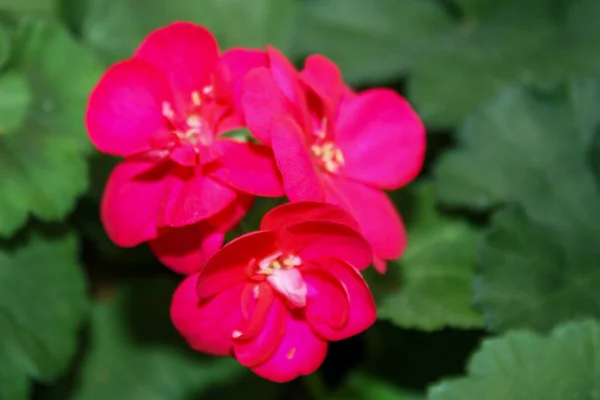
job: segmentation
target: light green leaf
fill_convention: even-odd
[[[554,226],[574,226],[594,232],[600,227],[600,198],[588,157],[590,144],[599,122],[600,84],[592,80],[577,79],[548,91],[538,91],[522,87],[509,89],[493,101],[485,105],[465,122],[459,133],[460,144],[459,148],[444,155],[437,166],[435,173],[437,193],[440,200],[447,204],[483,210],[502,204],[519,204],[532,219]]]
[[[0,0],[0,10],[12,12],[21,12],[41,14],[50,14],[55,11],[56,0]]]
[[[22,125],[31,101],[31,94],[26,80],[24,76],[17,72],[11,72],[0,76],[0,136],[11,133]]]
[[[445,35],[445,43],[436,54],[414,70],[409,82],[408,92],[425,121],[432,125],[451,126],[459,123],[483,101],[494,96],[506,86],[519,82],[549,85],[574,74],[588,74],[600,77],[600,54],[597,50],[600,45],[600,32],[597,21],[600,17],[600,3],[595,0],[569,1],[558,0],[550,3],[546,0],[528,1],[526,6],[519,0],[491,1],[470,1],[468,19],[459,23]]]
[[[78,251],[75,237],[69,236],[53,239],[45,239],[40,236],[33,236],[27,242],[13,250],[0,252],[0,335],[0,398],[4,399],[19,400],[28,398],[30,378],[48,382],[54,380],[64,372],[75,351],[78,330],[87,308],[85,279],[77,260]]]
[[[87,165],[83,156],[92,148],[83,124],[83,117],[89,93],[101,70],[100,65],[89,51],[75,43],[63,29],[57,26],[44,24],[31,24],[19,31],[17,40],[19,52],[16,62],[25,75],[34,97],[22,127],[13,133],[0,138],[0,236],[8,237],[25,223],[30,213],[43,220],[55,220],[63,218],[72,208],[78,195],[82,194],[87,186]]]
[[[80,385],[73,398],[79,400],[170,400],[202,398],[202,393],[214,385],[223,385],[241,376],[246,370],[233,359],[204,356],[189,348],[175,331],[169,318],[170,299],[176,286],[171,281],[149,280],[126,286],[107,299],[103,299],[95,305],[92,320],[90,352],[83,363]]]
[[[409,213],[410,221],[408,228],[409,247],[397,264],[390,263],[389,269],[398,269],[390,272],[399,275],[381,297],[379,301],[379,317],[390,321],[400,326],[428,330],[436,330],[446,326],[455,326],[465,328],[478,327],[482,325],[482,318],[471,306],[472,281],[474,274],[474,256],[479,237],[478,231],[467,224],[444,215],[435,206],[432,187],[428,184],[423,184],[415,189],[414,203],[416,208]]]
[[[600,391],[600,326],[597,321],[589,320],[568,323],[555,329],[548,338],[528,331],[513,331],[502,337],[487,340],[471,360],[469,364],[467,377],[444,381],[432,387],[427,395],[429,400],[554,400],[588,400],[597,399]]]
[[[600,283],[600,249],[597,244],[597,237],[591,236],[586,232],[573,229],[560,229],[529,220],[524,214],[514,210],[507,210],[496,215],[480,252],[480,273],[475,290],[476,306],[483,310],[488,327],[497,331],[525,327],[545,331],[562,322],[582,317],[600,317],[600,299],[597,294]]]
[[[379,82],[398,76],[433,54],[438,46],[444,41],[443,36],[451,25],[450,19],[434,0],[382,0],[360,1],[334,0],[302,1],[300,12],[296,42],[296,50],[301,56],[316,53],[326,55],[339,65],[346,80],[352,83],[361,82]]]
[[[129,57],[147,34],[153,30],[178,20],[189,21],[204,25],[214,32],[222,49],[238,46],[247,47],[264,47],[267,43],[277,47],[284,51],[288,50],[295,25],[295,12],[297,0],[225,0],[221,1],[203,0],[190,1],[183,0],[91,0],[83,26],[83,35],[86,41],[103,54],[105,59],[110,62]]]

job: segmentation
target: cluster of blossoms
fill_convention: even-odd
[[[371,265],[384,274],[387,260],[399,258],[407,245],[402,220],[384,191],[401,187],[416,177],[422,166],[425,149],[425,131],[419,118],[402,96],[389,89],[371,89],[356,94],[343,81],[339,70],[331,61],[319,55],[309,56],[301,73],[277,49],[233,49],[220,53],[213,35],[203,27],[180,21],[150,33],[131,58],[109,67],[90,96],[85,122],[91,139],[100,151],[125,158],[110,174],[101,203],[101,218],[108,236],[119,246],[130,247],[146,242],[162,264],[186,276],[174,295],[170,311],[175,327],[195,350],[221,356],[232,356],[259,375],[281,383],[315,371],[326,357],[327,342],[347,338],[368,328],[376,320],[376,308],[370,290],[359,271]],[[255,197],[286,197],[291,201],[266,213],[259,230],[243,235],[223,246],[225,236],[248,212]],[[251,137],[237,135],[246,128]]]

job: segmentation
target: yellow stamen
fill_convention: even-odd
[[[165,118],[169,119],[173,119],[174,117],[174,112],[169,102],[165,101],[163,101],[162,104],[162,114]]]
[[[288,353],[286,357],[289,360],[293,359],[295,355],[296,349],[294,346]]]
[[[192,101],[192,103],[196,106],[200,106],[201,104],[201,100],[200,95],[197,91],[193,91],[191,95]]]

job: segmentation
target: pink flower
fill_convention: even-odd
[[[204,28],[190,23],[178,22],[152,32],[139,47],[132,58],[118,63],[108,69],[91,94],[86,115],[86,123],[90,138],[100,151],[126,158],[110,175],[102,201],[101,216],[108,235],[117,244],[124,247],[134,246],[147,241],[156,254],[167,266],[181,273],[197,271],[206,259],[221,246],[225,232],[237,224],[247,211],[254,195],[267,196],[283,196],[279,175],[269,147],[232,140],[222,134],[245,125],[240,109],[241,78],[251,69],[266,63],[265,52],[239,49],[227,51],[220,56],[215,38]]]
[[[423,163],[426,137],[424,127],[416,113],[400,95],[390,89],[372,89],[356,94],[345,85],[337,67],[327,59],[318,55],[309,57],[302,72],[298,73],[284,56],[271,47],[268,51],[269,66],[255,69],[246,75],[242,105],[250,131],[263,143],[271,146],[283,179],[284,191],[290,200],[325,201],[342,206],[357,219],[375,254],[374,265],[381,272],[385,272],[386,261],[400,257],[406,246],[406,236],[402,221],[394,206],[382,190],[396,189],[408,183],[418,175]]]
[[[358,334],[373,324],[376,318],[376,308],[370,290],[357,269],[364,269],[370,264],[372,257],[370,246],[363,238],[355,220],[341,208],[327,203],[295,202],[274,208],[263,217],[260,230],[240,237],[227,244],[212,257],[200,273],[187,277],[175,292],[171,308],[171,316],[176,327],[195,350],[219,356],[235,356],[241,364],[252,369],[258,375],[277,382],[283,382],[314,372],[324,360],[328,341],[340,340]]]

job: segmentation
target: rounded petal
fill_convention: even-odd
[[[108,179],[102,199],[100,212],[102,221],[107,234],[112,241],[121,247],[131,247],[152,239],[156,238],[160,212],[166,193],[165,184],[170,169],[167,164],[157,165],[153,163],[125,161],[115,167]]]
[[[362,230],[363,235],[371,245],[374,255],[382,259],[390,260],[399,258],[405,249],[407,244],[406,233],[400,215],[387,195],[382,191],[360,183],[337,177],[330,177],[330,183],[328,187],[327,201],[340,205],[356,218]]]
[[[360,230],[358,223],[347,211],[336,205],[328,203],[318,202],[300,201],[281,205],[271,210],[265,214],[261,222],[260,230],[270,230],[275,232],[279,232],[286,227],[302,222],[320,220],[334,222],[348,226],[356,230]]]
[[[344,285],[324,267],[317,266],[313,266],[309,264],[302,267],[302,274],[307,286],[307,297],[306,318],[314,330],[322,337],[331,341],[331,331],[339,331],[346,327],[349,321],[350,309],[349,295]]]
[[[342,175],[385,189],[396,189],[408,183],[418,175],[423,165],[426,143],[426,135],[424,126],[418,116],[406,100],[394,91],[387,89],[374,89],[363,92],[353,101],[344,102],[340,108],[335,130],[335,140],[344,156],[345,164],[341,171]]]
[[[277,164],[282,176],[283,182],[283,187],[286,195],[292,201],[324,201],[325,194],[321,178],[312,159],[302,131],[298,125],[289,117],[285,116],[278,116],[273,119],[271,127],[271,143]]]
[[[268,60],[267,53],[263,50],[239,48],[233,48],[224,52],[221,56],[217,70],[222,72],[217,74],[222,77],[221,81],[222,85],[228,87],[229,96],[226,97],[233,102],[235,110],[241,106],[241,101],[244,79],[247,73],[255,68],[268,66]],[[224,90],[219,90],[218,84],[214,89],[217,94]]]
[[[358,269],[363,269],[369,266],[373,257],[371,247],[361,233],[345,225],[326,221],[308,221],[288,227],[280,233],[281,248],[298,256],[305,263],[326,256],[343,260]]]
[[[249,323],[254,325],[257,330],[248,340],[242,332],[240,336],[234,334],[233,346],[235,356],[242,365],[250,368],[263,363],[273,356],[277,349],[285,333],[286,328],[285,324],[287,311],[285,306],[281,299],[273,294],[272,290],[268,284],[264,283],[263,285],[253,286],[257,288],[261,287],[270,289],[270,297],[261,294],[254,302],[256,304],[252,306],[249,311]]]
[[[170,192],[170,196],[177,196],[177,200],[170,209],[170,216],[168,220],[173,227],[178,227],[192,224],[211,217],[223,210],[236,200],[236,191],[214,179],[196,172],[192,177],[184,181],[183,185],[178,194],[175,190]]]
[[[149,242],[149,246],[159,261],[169,268],[178,273],[188,275],[192,273],[200,271],[209,258],[217,252],[222,245],[225,237],[225,233],[218,231],[207,221],[201,221],[201,222],[183,227],[177,228],[167,228],[155,239]]]
[[[91,140],[100,151],[105,153],[122,156],[127,156],[152,149],[147,140],[156,134],[169,135],[162,112],[162,105],[164,101],[171,101],[172,97],[169,86],[161,72],[145,62],[137,60],[127,60],[114,65],[107,70],[91,93],[85,117],[86,127]]]
[[[300,85],[300,76],[291,62],[287,59],[283,53],[271,46],[267,46],[269,62],[269,67],[271,74],[277,85],[282,91],[290,102],[295,106],[297,122],[305,129],[309,127],[309,117],[307,100],[305,94]]]
[[[276,236],[272,232],[260,231],[256,231],[241,236],[231,241],[218,251],[207,263],[201,273],[200,279],[198,281],[198,293],[201,298],[208,298],[213,296],[230,287],[247,280],[249,276],[248,267],[252,259],[259,260],[275,253],[278,249]]]
[[[226,139],[216,141],[214,146],[218,146],[222,155],[211,172],[210,175],[230,186],[236,189],[256,196],[273,197],[279,197],[283,195],[283,191],[281,179],[272,151],[266,146],[249,143],[244,143]]]
[[[136,51],[134,57],[148,62],[160,69],[169,82],[174,93],[177,97],[177,103],[180,110],[191,103],[191,96],[194,91],[201,93],[204,87],[211,84],[212,75],[215,71],[219,57],[218,46],[214,37],[208,29],[188,22],[176,22],[156,30],[149,34]]]
[[[225,209],[207,220],[218,230],[222,232],[227,232],[233,229],[246,215],[252,206],[255,197],[238,192],[236,200]]]
[[[373,325],[377,317],[376,305],[370,290],[360,273],[350,265],[342,261],[331,258],[324,258],[313,263],[319,267],[303,272],[309,288],[308,294],[307,317],[315,331],[323,338],[333,341],[345,339],[360,333]],[[347,307],[348,312],[346,324],[335,326],[335,317],[339,318],[343,313],[343,306]],[[343,301],[342,294],[334,282],[344,287],[347,298]],[[326,271],[332,278],[322,279],[327,275],[322,273],[311,273],[310,271]]]
[[[312,55],[307,58],[305,62],[305,66],[301,74],[302,80],[307,84],[310,89],[314,91],[324,104],[327,115],[334,115],[341,98],[344,92],[345,87],[340,70],[334,63],[325,57],[320,55]]]
[[[192,348],[202,352],[218,356],[231,356],[233,352],[232,333],[241,324],[241,317],[240,302],[242,291],[245,285],[241,284],[229,288],[210,300],[200,301],[196,292],[196,281],[198,277],[197,273],[185,278],[176,290],[173,297],[171,307],[171,318],[176,329],[187,341]]]
[[[292,104],[277,85],[268,69],[260,67],[249,72],[244,79],[242,98],[242,109],[248,128],[254,137],[266,145],[270,145],[271,123],[274,116],[279,115],[289,115],[294,117],[296,112]]]
[[[275,354],[265,363],[256,367],[252,368],[253,372],[262,377],[275,382],[281,383],[290,381],[301,375],[307,375],[316,371],[324,361],[327,351],[328,345],[326,341],[315,334],[306,321],[299,313],[288,313],[287,315],[285,335]]]

